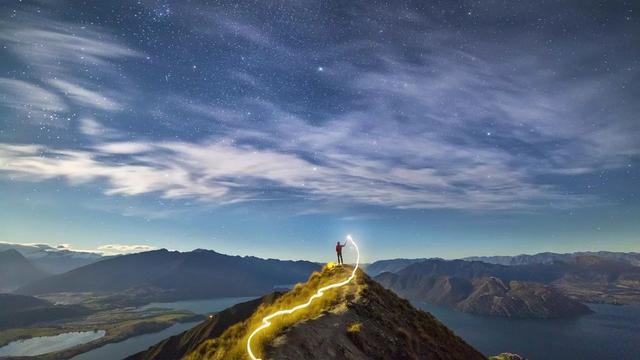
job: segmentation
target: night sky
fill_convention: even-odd
[[[196,2],[184,1],[2,1],[0,12],[0,242],[41,243],[110,253],[161,247],[179,250],[206,248],[232,254],[315,260],[332,260],[334,242],[349,233],[359,240],[365,260],[396,257],[443,257],[593,250],[640,251],[640,4],[636,1],[419,1],[415,2],[321,1]]]

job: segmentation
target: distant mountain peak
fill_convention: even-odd
[[[0,292],[13,289],[33,281],[39,280],[47,276],[47,273],[37,268],[26,258],[18,251],[14,249],[9,249],[4,251],[0,251]]]
[[[194,253],[202,252],[209,253],[214,253],[218,254],[219,253],[214,250],[201,248],[197,248],[192,251]]]
[[[0,255],[4,261],[11,259],[26,259],[20,252],[14,249],[10,249],[0,252]]]
[[[59,274],[104,259],[102,255],[95,253],[83,251],[76,251],[72,250],[67,247],[55,247],[45,244],[26,244],[0,243],[0,251],[9,250],[14,250],[19,252],[31,262],[37,268],[47,273],[54,274]]]

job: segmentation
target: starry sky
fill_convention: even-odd
[[[350,232],[359,240],[366,261],[396,257],[444,257],[586,250],[640,251],[640,5],[635,1],[341,1],[115,1],[2,1],[0,12],[0,242],[61,244],[72,249],[111,252],[158,248],[185,250],[207,248],[231,254],[324,261],[334,258],[333,244]]]

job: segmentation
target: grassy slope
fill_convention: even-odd
[[[321,272],[314,272],[306,284],[298,284],[289,292],[283,295],[271,305],[259,307],[253,315],[247,321],[236,324],[225,331],[220,337],[204,342],[193,352],[185,358],[190,359],[205,359],[217,360],[246,359],[246,341],[252,330],[260,326],[263,317],[282,309],[290,308],[305,302],[321,287],[347,279],[352,269],[348,267],[336,267],[331,270],[325,269]],[[257,356],[263,356],[263,344],[270,342],[285,328],[301,321],[318,317],[327,309],[336,308],[345,298],[354,297],[365,287],[359,276],[353,282],[340,288],[327,291],[323,297],[314,301],[309,307],[292,314],[279,317],[272,319],[272,325],[254,337],[253,349]]]

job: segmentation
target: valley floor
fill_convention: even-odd
[[[46,360],[66,359],[113,342],[118,342],[138,335],[160,331],[176,323],[192,321],[202,319],[203,315],[197,315],[189,311],[158,308],[148,308],[140,309],[135,307],[119,308],[110,308],[103,302],[91,303],[96,299],[86,295],[81,301],[75,301],[92,308],[95,312],[83,318],[22,328],[17,328],[0,331],[0,348],[14,341],[24,339],[47,336],[52,336],[65,333],[104,330],[106,335],[95,340],[59,351],[40,355],[35,358]]]

